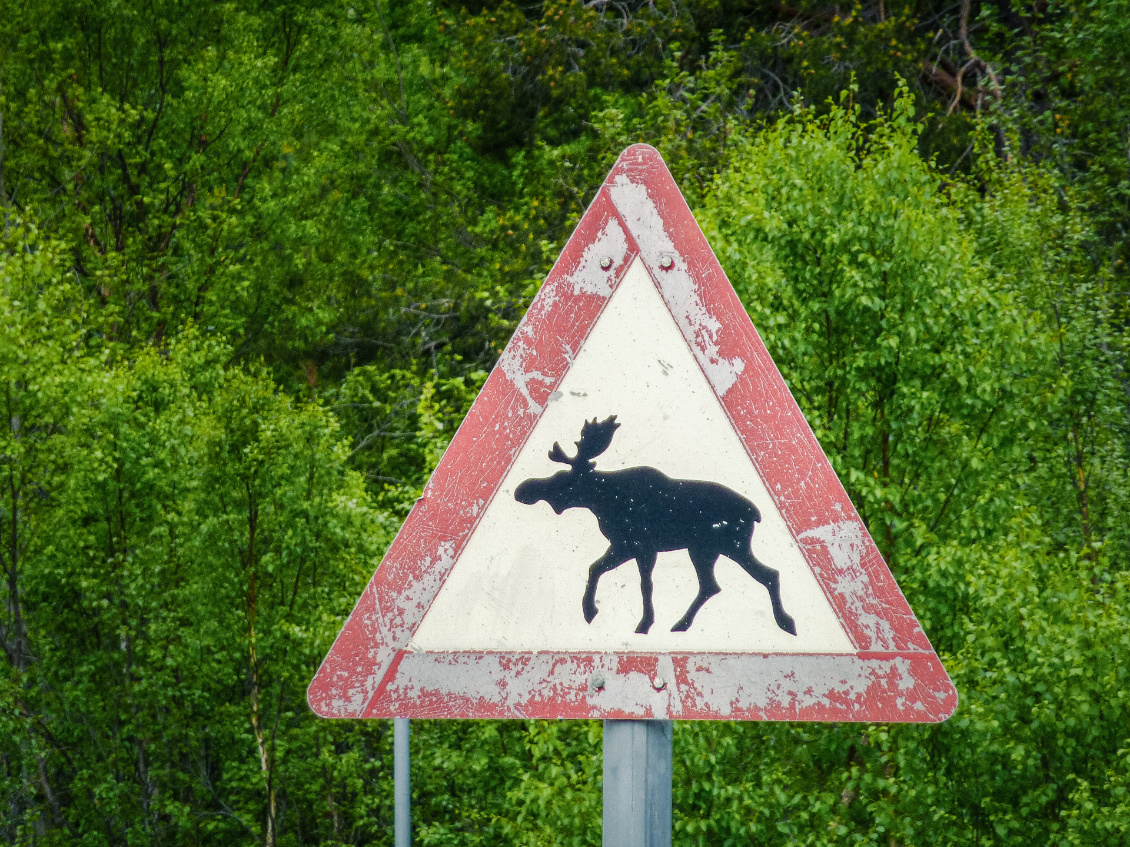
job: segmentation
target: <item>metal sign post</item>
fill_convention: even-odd
[[[395,718],[394,724],[394,847],[411,847],[411,825],[410,812],[411,796],[410,773],[410,722],[408,718]]]
[[[605,720],[603,740],[604,757],[603,774],[603,847],[672,847],[672,720]]]

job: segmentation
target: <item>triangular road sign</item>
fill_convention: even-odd
[[[655,149],[637,144],[623,153],[575,231],[310,686],[307,699],[316,713],[329,717],[630,718],[928,722],[946,719],[956,708],[956,692]]]

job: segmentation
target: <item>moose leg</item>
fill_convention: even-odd
[[[583,611],[586,621],[590,623],[595,617],[597,613],[595,598],[599,578],[605,573],[614,569],[634,557],[634,553],[625,554],[620,551],[610,547],[603,556],[590,566],[588,582],[583,601]]]
[[[652,577],[657,557],[655,553],[637,555],[636,559],[640,574],[643,605],[643,616],[634,632],[646,635],[654,621],[653,595],[653,582]]]
[[[734,559],[742,568],[756,580],[766,587],[770,595],[775,621],[780,629],[796,636],[796,628],[794,619],[786,613],[783,607],[780,594],[779,577],[779,572],[760,563],[749,549],[735,554]]]
[[[714,574],[714,566],[720,553],[712,550],[708,551],[696,549],[689,549],[689,554],[698,576],[699,590],[697,595],[683,616],[672,628],[672,632],[681,632],[689,629],[698,611],[707,600],[721,591],[717,583]]]

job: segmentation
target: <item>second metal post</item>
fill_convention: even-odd
[[[410,804],[411,800],[410,769],[410,721],[406,718],[395,718],[394,726],[394,847],[410,847],[411,839]]]

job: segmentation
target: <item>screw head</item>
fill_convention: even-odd
[[[670,255],[665,255],[661,257],[659,263],[660,267],[664,270],[671,270],[674,266],[674,260]]]
[[[652,681],[653,687],[658,691],[662,690],[666,687],[667,683],[663,678],[657,675]]]
[[[590,685],[593,691],[597,691],[602,690],[605,686],[605,678],[600,674],[594,674],[590,680]]]
[[[603,270],[608,270],[612,267],[613,263],[613,258],[606,256],[600,260],[600,265]]]

